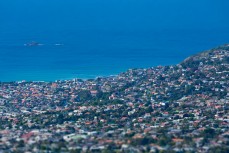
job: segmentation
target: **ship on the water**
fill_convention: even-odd
[[[43,44],[33,41],[25,44],[23,45],[25,46],[42,46]]]

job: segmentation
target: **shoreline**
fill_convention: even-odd
[[[45,83],[53,82],[62,81],[66,81],[78,79],[86,81],[87,80],[93,79],[94,80],[98,78],[105,78],[118,76],[120,73],[116,74],[106,75],[96,75],[92,77],[70,77],[58,79],[52,80],[28,80],[24,79],[20,80],[6,81],[1,81],[0,79],[0,83],[4,83],[19,82],[47,82]],[[123,73],[122,71],[121,73]]]
[[[27,77],[26,77],[22,79],[14,79],[16,80],[10,79],[5,79],[1,80],[0,78],[0,83],[19,82],[48,82],[65,81],[77,79],[80,79],[85,81],[91,79],[95,80],[97,78],[102,78],[118,76],[121,73],[123,73],[131,69],[146,69],[155,67],[160,66],[171,66],[179,64],[188,58],[202,53],[205,51],[201,51],[191,55],[184,58],[180,61],[175,63],[170,63],[164,62],[164,64],[153,64],[153,62],[152,61],[152,66],[150,66],[142,67],[144,66],[132,68],[118,68],[120,69],[115,71],[117,72],[111,74],[111,73],[107,72],[109,73],[91,74],[81,74],[83,73],[76,74],[78,73],[73,74],[72,71],[66,70],[58,70],[57,73],[50,72],[49,70],[44,70],[45,73],[39,73],[39,71],[35,71],[34,73],[27,71],[25,71],[21,73],[19,72],[19,78],[21,78],[24,76],[32,76],[31,79],[27,79]],[[228,43],[227,43],[223,45],[220,45],[217,47],[216,48],[224,46],[228,46]],[[13,74],[11,75],[7,74],[6,73],[5,78],[7,78],[7,76],[13,76]],[[51,76],[49,80],[48,78],[50,77],[44,77],[49,75]],[[39,75],[40,76],[42,76],[40,78],[46,78],[44,79],[39,79]],[[60,76],[58,77],[54,77],[52,76]],[[59,73],[62,71],[63,71],[63,73]],[[207,51],[207,49],[204,50]]]
[[[78,77],[74,77],[77,76],[77,74],[71,77],[63,77],[59,79],[52,79],[54,80],[50,79],[51,80],[46,79],[42,80],[43,79],[33,79],[35,80],[27,79],[12,80],[8,81],[0,80],[0,83],[18,82],[45,82],[49,83],[47,82],[65,81],[77,79],[85,80],[84,81],[92,79],[95,80],[97,78],[102,78],[113,77],[117,76],[121,73],[123,73],[129,70],[134,69],[147,69],[159,66],[167,66],[178,65],[176,64],[159,64],[161,65],[150,66],[152,67],[147,67],[131,68],[126,69],[123,71],[118,72],[115,74],[116,73],[112,74],[103,74],[105,75],[100,74],[96,75],[97,74],[93,75],[84,75],[86,77],[80,77],[80,76],[84,76],[79,74],[78,75],[79,77]],[[90,77],[87,77],[88,76]]]

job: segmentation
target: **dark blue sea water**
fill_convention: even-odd
[[[229,23],[228,19],[229,12],[227,8],[228,2],[223,0],[219,1],[209,0],[186,2],[179,0],[170,1],[166,0],[145,0],[141,1],[133,0],[112,0],[108,1],[102,0],[55,0],[55,2],[50,0],[18,0],[10,1],[0,1],[0,81],[27,80],[40,80],[49,81],[59,79],[84,78],[93,78],[100,76],[114,75],[131,68],[145,68],[160,65],[166,65],[177,64],[187,57],[198,52],[212,48],[229,42]],[[24,44],[34,41],[44,44],[41,46],[24,46]]]

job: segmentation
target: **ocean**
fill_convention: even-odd
[[[0,14],[5,14],[0,17],[0,81],[18,81],[22,80],[31,81],[50,81],[77,78],[87,79],[102,76],[116,75],[131,68],[147,68],[159,65],[172,65],[177,64],[187,57],[197,53],[229,42],[229,23],[226,18],[229,12],[223,4],[215,2],[208,7],[204,7],[206,3],[197,4],[204,8],[195,8],[196,12],[191,15],[193,7],[196,7],[195,0],[188,5],[181,3],[183,1],[176,0],[174,6],[180,8],[181,15],[169,7],[163,8],[165,0],[152,2],[148,0],[142,2],[126,0],[124,2],[120,0],[107,2],[102,0],[70,1],[66,2],[59,0],[54,4],[49,1],[42,0],[38,2],[34,0],[28,2],[23,0],[12,2],[0,2]],[[43,45],[27,46],[23,45],[35,41]],[[182,6],[176,6],[177,2]],[[189,10],[184,7],[191,7]],[[200,14],[201,10],[205,12]]]

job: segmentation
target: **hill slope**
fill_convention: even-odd
[[[118,83],[123,78],[129,83],[120,90],[126,90],[126,94],[121,93],[121,97],[125,97],[132,92],[137,92],[138,97],[144,95],[152,96],[154,100],[159,101],[163,100],[170,101],[177,100],[185,96],[190,96],[200,94],[212,97],[225,98],[228,92],[229,64],[229,49],[228,44],[220,47],[207,51],[201,53],[190,57],[185,60],[178,65],[161,67],[162,66],[155,67],[148,69],[140,69],[130,70],[118,76],[117,79]],[[117,85],[113,92],[118,91],[119,87]]]

